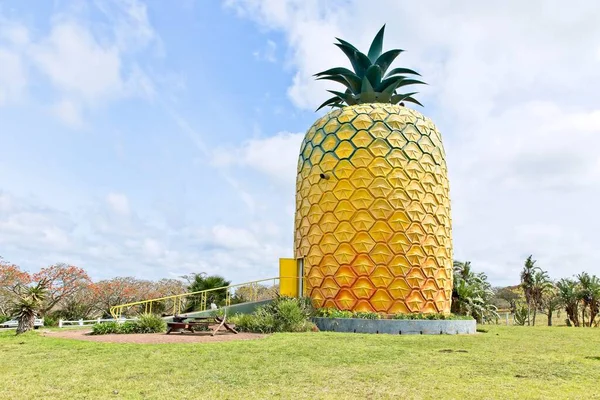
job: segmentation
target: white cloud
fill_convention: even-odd
[[[277,275],[277,260],[289,250],[278,242],[278,229],[270,224],[260,221],[247,227],[222,224],[208,225],[188,225],[174,229],[147,218],[142,218],[131,209],[127,197],[122,194],[113,193],[106,197],[106,201],[84,208],[81,213],[64,212],[39,205],[0,191],[0,255],[31,271],[56,262],[68,262],[84,268],[96,279],[131,275],[153,279],[178,276],[192,272],[218,273],[238,283]],[[127,219],[128,223],[124,225],[122,219]]]
[[[51,107],[52,114],[54,114],[67,125],[71,127],[76,129],[81,128],[84,124],[81,113],[81,109],[74,102],[70,100],[62,100],[57,103]]]
[[[19,99],[22,95],[27,85],[27,79],[25,69],[21,58],[18,53],[0,47],[0,106]]]
[[[48,75],[55,86],[64,93],[91,102],[117,95],[122,90],[121,69],[121,62],[118,50],[114,45],[103,46],[99,44],[87,29],[74,22],[68,21],[54,25],[48,37],[32,48],[31,53],[33,58],[43,72]]]
[[[232,165],[244,167],[249,167],[266,174],[281,182],[295,182],[294,177],[296,173],[297,163],[301,142],[304,136],[304,133],[298,133],[280,132],[274,136],[265,138],[252,139],[244,143],[239,148],[221,148],[214,151],[212,161],[213,164],[219,166],[227,166]]]
[[[107,203],[113,212],[123,216],[129,216],[131,211],[130,209],[128,197],[126,195],[118,193],[109,193],[106,199]]]
[[[253,52],[254,57],[258,60],[264,60],[268,62],[275,63],[277,60],[276,56],[276,52],[277,46],[275,42],[271,40],[267,40],[266,47],[262,50]]]
[[[531,253],[540,260],[539,264],[559,278],[585,269],[600,275],[600,258],[592,249],[600,237],[596,228],[600,223],[600,217],[592,205],[600,193],[600,160],[596,150],[600,145],[600,111],[597,101],[600,61],[596,50],[600,41],[600,8],[592,3],[577,2],[566,9],[562,3],[541,1],[493,3],[465,1],[459,6],[440,1],[406,5],[395,1],[367,2],[356,0],[343,3],[291,0],[286,1],[230,0],[225,3],[241,15],[255,21],[263,27],[283,34],[287,41],[289,59],[285,62],[296,72],[287,93],[297,107],[311,111],[328,96],[324,89],[336,86],[314,81],[313,73],[335,66],[350,66],[345,57],[333,44],[335,36],[348,40],[366,51],[370,41],[379,28],[387,21],[384,47],[405,49],[395,64],[419,70],[428,84],[419,96],[426,107],[422,111],[434,120],[443,134],[449,167],[453,213],[455,256],[460,259],[470,259],[500,284],[514,283],[525,257]],[[246,143],[230,162],[250,166],[246,154],[252,146]],[[291,183],[295,174],[288,171],[279,176]],[[269,174],[273,167],[261,167],[254,167]],[[296,159],[297,149],[288,156]]]
[[[253,233],[243,228],[235,228],[222,225],[218,225],[213,227],[212,231],[214,243],[219,246],[223,246],[227,248],[236,249],[255,249],[260,246],[258,241]]]
[[[51,108],[56,116],[66,124],[75,128],[81,127],[87,114],[112,101],[130,97],[153,98],[156,91],[153,80],[144,69],[133,61],[131,55],[149,49],[156,49],[156,56],[162,53],[160,41],[148,19],[146,5],[135,0],[96,2],[95,6],[101,10],[106,18],[105,24],[99,21],[91,23],[84,17],[84,12],[58,12],[52,16],[48,33],[30,29],[18,21],[7,20],[0,15],[0,39],[4,38],[8,45],[3,47],[0,40],[0,105],[20,96],[24,92],[27,82],[27,68],[34,68],[47,78],[55,90],[56,97]],[[82,3],[76,10],[85,9],[92,5]]]

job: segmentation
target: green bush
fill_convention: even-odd
[[[166,331],[166,322],[161,318],[155,315],[149,314],[142,314],[137,320],[131,321],[126,321],[120,324],[115,322],[98,323],[92,326],[92,335],[119,334],[148,333],[158,333]]]
[[[353,318],[368,319],[373,320],[377,319],[381,319],[381,314],[374,312],[354,312],[353,314]]]
[[[258,333],[273,333],[276,329],[276,323],[274,315],[271,313],[264,307],[259,307],[253,314],[244,314],[236,316],[237,317],[231,320],[239,331]]]
[[[353,313],[350,311],[344,310],[340,310],[333,308],[321,308],[319,309],[318,309],[316,314],[318,317],[331,318],[353,318]]]
[[[322,308],[317,311],[317,317],[334,318],[348,318],[369,319],[373,320],[382,318],[381,314],[374,312],[354,312],[346,310],[340,310],[333,308]]]
[[[157,333],[166,331],[166,322],[161,318],[155,315],[151,314],[143,314],[135,321],[136,327],[136,333]]]
[[[309,320],[314,311],[311,304],[310,299],[285,297],[276,297],[270,304],[260,307],[253,314],[240,315],[236,315],[231,318],[237,329],[241,331],[259,333],[288,332],[306,332],[314,329],[314,325]]]
[[[116,322],[107,322],[105,323],[97,323],[92,326],[92,330],[91,334],[94,335],[102,335],[119,333],[120,329],[119,324]]]
[[[128,334],[139,333],[138,330],[138,324],[134,321],[126,321],[121,324],[118,325],[118,327],[117,332],[113,332],[115,333],[124,334]]]
[[[6,321],[10,320],[10,317],[4,315],[0,315],[0,323],[4,323]]]
[[[45,316],[44,319],[44,326],[49,327],[54,327],[58,326],[58,319],[55,318],[51,316]]]
[[[276,303],[277,304],[275,316],[276,326],[276,331],[281,332],[298,332],[307,331],[307,322],[311,313],[306,310],[303,305],[294,299],[285,299]]]
[[[453,314],[430,314],[412,313],[410,314],[398,314],[394,315],[393,319],[406,320],[471,320],[474,319],[470,316],[461,315]]]

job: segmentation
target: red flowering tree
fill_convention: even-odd
[[[91,280],[85,270],[75,266],[62,263],[58,263],[42,269],[37,273],[32,276],[34,282],[47,281],[47,289],[46,300],[43,307],[40,311],[42,316],[57,306],[59,306],[82,291],[89,287]]]
[[[162,279],[156,282],[147,280],[142,280],[131,277],[117,277],[112,279],[100,281],[91,285],[91,290],[96,308],[103,316],[109,316],[111,307],[118,305],[174,295],[187,292],[186,284],[182,281],[174,279]],[[160,313],[167,307],[167,303],[155,303],[153,306],[153,312]],[[143,308],[139,309],[129,310],[135,313],[143,311]]]
[[[32,282],[32,278],[28,273],[23,271],[17,266],[7,262],[0,257],[0,315],[9,316],[9,314],[17,295],[18,287],[23,287],[28,285]]]
[[[109,316],[111,307],[116,305],[134,302],[149,298],[144,296],[152,296],[152,282],[144,280],[139,280],[132,277],[118,277],[108,280],[104,280],[94,283],[91,288],[93,294],[95,307],[104,316]]]

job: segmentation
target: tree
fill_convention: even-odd
[[[204,273],[197,274],[193,274],[189,277],[190,283],[188,287],[188,292],[196,292],[205,291],[210,289],[223,288],[230,285],[232,283],[221,276],[217,275],[209,276]],[[226,299],[227,289],[209,291],[206,296],[206,303],[207,305],[213,302],[218,305],[222,305]],[[186,307],[186,311],[192,311],[198,309],[202,301],[201,295],[197,296],[191,296]]]
[[[576,276],[579,282],[579,292],[578,296],[582,303],[582,309],[581,313],[582,321],[582,326],[586,326],[585,318],[585,314],[588,307],[590,309],[588,326],[593,326],[594,319],[598,313],[600,298],[600,280],[594,275],[590,276],[586,271]]]
[[[106,317],[110,316],[110,308],[117,305],[130,303],[155,297],[151,287],[152,282],[141,280],[131,277],[117,277],[109,280],[102,280],[91,285],[91,289],[94,301],[95,308],[102,316]]]
[[[451,311],[458,314],[469,315],[476,319],[480,323],[498,319],[497,309],[492,300],[494,293],[484,273],[473,273],[470,261],[464,262],[454,261],[454,269],[453,277],[454,281],[453,290]]]
[[[63,300],[57,308],[53,310],[51,314],[53,318],[68,320],[90,319],[98,316],[98,315],[91,285],[74,294]]]
[[[42,269],[32,277],[33,281],[44,281],[47,285],[47,290],[46,299],[40,311],[42,317],[60,303],[64,301],[78,292],[86,288],[91,284],[91,280],[85,271],[81,268],[62,263],[58,263]]]
[[[165,278],[153,283],[153,291],[155,294],[156,298],[168,297],[187,293],[188,290],[185,282],[178,279],[169,279]],[[177,304],[177,299],[164,299],[166,300],[157,301],[152,303],[152,312],[158,314],[169,313],[173,311]]]
[[[534,282],[534,276],[536,272],[540,269],[535,266],[536,260],[532,260],[532,254],[526,259],[524,267],[521,273],[521,286],[523,290],[526,300],[528,312],[527,313],[528,319],[527,323],[531,326],[531,320],[530,318],[531,314],[532,298],[532,294]]]
[[[541,308],[544,294],[553,288],[553,285],[546,271],[540,269],[534,272],[533,277],[532,284],[530,288],[530,297],[531,303],[533,307],[533,316],[532,323],[535,327],[535,325],[537,310]]]
[[[275,298],[279,290],[279,285],[267,286],[256,284],[249,284],[237,288],[232,298],[232,304],[245,302],[266,300]]]
[[[568,317],[568,322],[572,323],[576,327],[580,326],[578,309],[579,303],[579,290],[577,282],[571,279],[563,278],[556,285],[561,299]]]
[[[17,288],[21,286],[25,286],[32,282],[32,278],[28,273],[21,271],[19,267],[5,261],[0,256],[0,315],[9,316],[17,296]]]
[[[552,285],[549,289],[545,291],[541,298],[540,307],[541,312],[547,315],[547,322],[548,326],[552,326],[552,319],[555,311],[560,310],[563,305],[563,301],[560,295],[560,292],[556,284],[552,284]]]
[[[15,292],[17,294],[18,298],[13,307],[13,313],[17,315],[18,326],[16,333],[18,335],[33,329],[36,316],[42,308],[47,294],[48,281],[42,279],[34,286],[17,285]]]
[[[522,299],[522,295],[518,289],[518,287],[512,286],[514,287],[506,286],[508,287],[497,288],[495,291],[495,297],[506,302],[509,306],[511,312],[515,314],[517,307],[517,303]]]

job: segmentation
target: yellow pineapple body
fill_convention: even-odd
[[[449,313],[452,288],[452,248],[449,188],[444,151],[440,135],[433,123],[417,111],[391,104],[371,103],[344,107],[329,113],[317,121],[308,131],[302,144],[298,167],[294,247],[296,258],[303,258],[306,292],[317,306],[359,311],[374,311],[388,313]]]

